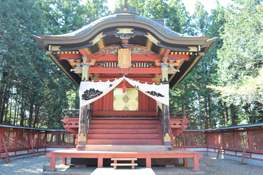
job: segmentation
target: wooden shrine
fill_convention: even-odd
[[[146,158],[146,167],[151,167],[151,158],[185,158],[186,164],[189,157],[194,157],[194,169],[198,169],[198,159],[201,155],[196,152],[184,150],[173,150],[174,142],[173,138],[186,128],[187,120],[180,118],[170,118],[169,111],[169,89],[175,88],[205,55],[217,39],[210,39],[206,36],[202,37],[189,36],[173,32],[168,28],[153,20],[140,16],[128,6],[123,6],[111,15],[97,20],[76,31],[64,35],[35,36],[36,40],[49,57],[56,63],[73,82],[80,86],[80,97],[81,105],[78,112],[79,118],[64,118],[65,128],[77,136],[76,143],[77,147],[73,150],[48,153],[51,158],[50,168],[55,168],[55,158],[60,157],[64,158],[68,157],[77,158],[98,158],[98,166],[102,167],[103,158],[111,158],[115,160],[130,158],[135,161],[139,158]],[[102,155],[101,150],[109,152]],[[115,152],[121,150],[127,153]]]

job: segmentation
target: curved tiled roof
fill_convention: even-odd
[[[87,32],[92,28],[98,24],[104,21],[108,21],[114,19],[116,19],[117,14],[113,14],[115,15],[111,15],[104,17],[103,17],[87,25],[82,27],[82,28],[70,33],[59,35],[56,36],[77,36],[83,34]],[[164,26],[163,26],[155,21],[151,19],[141,16],[138,15],[134,15],[134,19],[144,21],[150,23],[156,27],[160,30],[172,36],[179,37],[184,37],[188,35],[186,35],[175,32],[168,28]]]

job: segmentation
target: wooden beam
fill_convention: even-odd
[[[157,112],[153,111],[93,111],[93,115],[96,116],[157,116],[158,114]]]
[[[90,59],[95,59],[97,63],[98,62],[118,62],[118,54],[85,54],[85,50],[81,49],[80,52],[86,55],[87,58]],[[156,60],[160,61],[163,59],[163,55],[158,54],[156,55],[152,55],[136,54],[132,54],[131,59],[132,62],[153,62]],[[190,55],[174,55],[168,54],[168,59],[175,59],[186,60],[186,61],[190,59]],[[82,55],[80,54],[60,54],[60,59],[77,58],[82,58]]]
[[[173,55],[169,54],[168,57],[168,59],[179,59],[187,61],[190,60],[190,55]]]
[[[128,75],[125,77],[129,78],[133,78],[131,79],[136,78],[154,78],[153,75]],[[99,74],[99,77],[106,78],[112,78],[113,76],[113,75],[111,75]],[[121,74],[118,75],[114,75],[115,76],[113,77],[118,77],[119,78],[124,76]]]
[[[169,49],[166,49],[164,52],[163,56],[168,55],[170,51]]]
[[[89,69],[89,73],[114,73],[131,74],[161,74],[161,68],[129,68],[131,69],[125,68],[121,69],[117,68],[111,68],[95,67],[90,67]]]
[[[79,50],[82,55],[84,55],[89,59],[90,59],[88,55],[92,54],[91,53],[89,49],[87,48],[83,49],[81,49]]]
[[[60,59],[69,59],[72,58],[70,59],[75,58],[82,58],[82,55],[80,54],[60,54]]]

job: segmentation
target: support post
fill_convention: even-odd
[[[79,126],[78,141],[78,145],[80,145],[85,146],[87,143],[87,105],[80,107],[79,116]]]
[[[146,155],[146,166],[147,168],[151,168],[151,159],[150,155]]]
[[[167,146],[171,146],[170,130],[170,121],[169,110],[169,106],[164,104],[162,104],[162,120],[161,124],[164,126],[162,126],[163,140],[163,144]]]
[[[17,146],[18,136],[19,132],[15,132],[15,148],[17,148]],[[16,152],[15,151],[15,153],[16,153]]]
[[[103,158],[100,154],[98,157],[98,168],[104,167],[103,166]]]
[[[237,148],[237,141],[236,136],[236,132],[233,132],[234,138],[234,148]]]
[[[50,169],[54,169],[56,164],[56,158],[54,154],[52,154],[50,158]]]
[[[199,166],[199,161],[197,155],[198,154],[194,154],[193,161],[193,171],[200,171]]]
[[[249,138],[249,134],[247,134],[247,138],[244,146],[243,153],[242,157],[241,164],[243,164],[244,159],[246,155],[244,154],[246,154],[246,150]]]
[[[66,157],[62,157],[61,160],[61,164],[66,165],[66,162],[67,158]]]
[[[184,166],[189,167],[190,166],[189,163],[189,158],[184,158]]]
[[[1,139],[5,152],[8,163],[10,163],[9,156],[6,144],[5,142],[3,133],[0,133],[1,135]],[[1,147],[2,149],[2,145],[0,145]]]

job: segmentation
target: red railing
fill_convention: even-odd
[[[255,129],[236,130],[214,131],[210,132],[206,131],[198,132],[189,132],[185,131],[175,138],[175,143],[174,148],[183,148],[187,149],[204,148],[203,150],[197,150],[200,152],[205,152],[218,153],[219,148],[220,146],[220,154],[231,155],[231,156],[242,157],[243,155],[243,151],[245,150],[245,158],[253,159],[258,160],[263,160],[263,128],[253,128]],[[247,147],[244,149],[247,139],[248,139]]]
[[[74,136],[70,133],[61,131],[59,132],[54,132],[43,129],[43,130],[35,128],[25,129],[21,129],[11,128],[14,126],[7,126],[5,127],[1,127],[0,130],[0,159],[6,158],[6,152],[8,153],[9,157],[19,156],[23,155],[32,154],[43,152],[46,152],[47,147],[48,148],[64,148],[75,147],[74,140],[75,140],[75,136]]]
[[[247,146],[245,151],[249,156],[248,158],[259,160],[263,160],[260,158],[256,158],[251,154],[263,156],[263,128],[261,127],[259,128],[244,128],[241,130],[233,129],[219,130],[213,129],[212,131],[204,130],[187,130],[174,137],[175,141],[174,148],[182,148],[187,149],[202,148],[197,151],[202,152],[208,152],[217,153],[219,147],[221,144],[221,154],[223,154],[241,157],[244,150],[244,146],[248,138]],[[0,128],[0,159],[5,158],[5,150],[2,141],[3,136],[8,153],[11,157],[21,155],[32,154],[32,143],[35,153],[42,152],[46,151],[46,148],[74,148],[75,146],[74,142],[76,138],[73,134],[69,133],[64,130],[54,130],[31,128],[20,129],[15,127],[9,126],[3,127],[3,124]],[[220,143],[222,139],[222,144]]]

